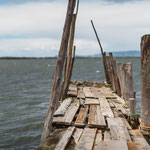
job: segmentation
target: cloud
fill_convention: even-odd
[[[1,22],[0,27],[0,56],[51,56],[51,55],[55,56],[59,50],[60,42],[64,24],[67,5],[67,1],[59,1],[39,2],[23,3],[19,5],[16,4],[12,5],[0,5],[0,18]],[[79,13],[77,21],[76,30],[76,34],[75,43],[77,46],[77,53],[78,55],[99,53],[99,47],[96,40],[90,21],[90,19],[93,19],[96,28],[103,46],[106,51],[127,50],[139,50],[140,41],[140,37],[150,31],[150,9],[149,11],[150,1],[138,1],[122,3],[109,3],[102,1],[94,1],[96,2],[90,1],[84,1],[80,3]]]

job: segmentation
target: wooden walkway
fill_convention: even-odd
[[[129,150],[150,150],[150,147],[143,136],[139,130],[132,129],[127,120],[128,115],[130,111],[126,108],[125,108],[123,99],[122,99],[114,93],[113,93],[109,87],[103,86],[99,87],[91,86],[82,86],[70,85],[68,93],[68,98],[62,102],[57,110],[54,115],[53,124],[53,131],[50,136],[47,143],[47,149],[62,150],[66,149],[69,150]]]

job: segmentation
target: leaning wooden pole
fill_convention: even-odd
[[[150,34],[148,35],[144,35],[141,40],[141,127],[142,129],[150,132]]]
[[[98,43],[100,47],[102,57],[104,69],[105,74],[106,82],[109,83],[109,77],[107,69],[106,59],[106,55],[104,54],[102,46],[99,38],[96,30],[94,24],[92,20],[91,19],[91,23],[96,36]]]
[[[42,144],[43,146],[47,139],[50,134],[51,129],[52,125],[53,117],[54,113],[57,103],[58,100],[59,102],[58,95],[60,94],[60,90],[59,87],[61,86],[62,78],[62,74],[64,66],[65,59],[67,54],[67,50],[69,37],[71,25],[73,14],[75,6],[76,0],[69,0],[68,2],[68,6],[65,23],[63,32],[62,39],[60,47],[59,53],[55,70],[53,76],[53,80],[51,92],[50,101],[48,107],[48,109],[45,120],[44,125],[43,131],[41,139],[41,146]]]

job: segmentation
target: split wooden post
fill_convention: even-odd
[[[133,98],[129,98],[130,110],[130,114],[136,114],[136,92],[133,93]]]
[[[121,96],[121,91],[119,79],[117,75],[116,67],[114,61],[114,59],[112,53],[109,53],[111,61],[112,70],[114,77],[115,85],[116,91],[119,96]]]
[[[134,94],[133,85],[132,68],[132,63],[118,63],[117,66],[118,70],[118,74],[121,88],[122,95],[125,100],[129,100],[129,98],[133,98],[133,92]]]
[[[62,78],[62,74],[64,66],[64,64],[67,53],[68,42],[70,33],[71,24],[74,10],[76,2],[76,0],[69,0],[68,3],[68,7],[66,17],[63,34],[58,57],[56,67],[53,76],[53,80],[51,92],[50,101],[48,106],[48,110],[45,119],[43,131],[41,139],[41,145],[43,145],[45,144],[48,137],[50,133],[52,125],[53,117],[56,106],[58,101],[59,101],[60,89],[59,87],[61,86]]]
[[[144,127],[141,129],[145,130],[149,130],[150,132],[150,34],[146,35],[144,35],[141,40],[141,125]]]

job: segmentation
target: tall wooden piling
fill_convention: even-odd
[[[141,125],[143,126],[141,126],[143,130],[149,130],[150,132],[150,34],[148,35],[144,35],[141,40]]]
[[[68,42],[70,33],[71,24],[74,10],[75,6],[76,0],[69,0],[68,2],[68,6],[67,11],[65,23],[63,32],[61,44],[57,61],[56,68],[53,75],[53,80],[51,92],[50,101],[48,107],[48,109],[45,120],[44,125],[43,131],[41,139],[41,145],[44,145],[50,133],[52,125],[53,118],[54,112],[58,101],[59,101],[58,97],[59,99],[58,95],[60,95],[60,88],[62,80],[62,74],[64,66],[64,64],[67,53]]]
[[[117,75],[116,66],[114,62],[114,59],[112,53],[109,53],[111,62],[112,70],[114,78],[115,83],[114,81],[115,85],[116,91],[119,96],[121,96],[121,91],[119,79]]]
[[[133,84],[132,69],[132,63],[117,63],[118,74],[121,88],[121,94],[124,98],[125,100],[129,100],[129,98],[133,98],[134,97]]]

